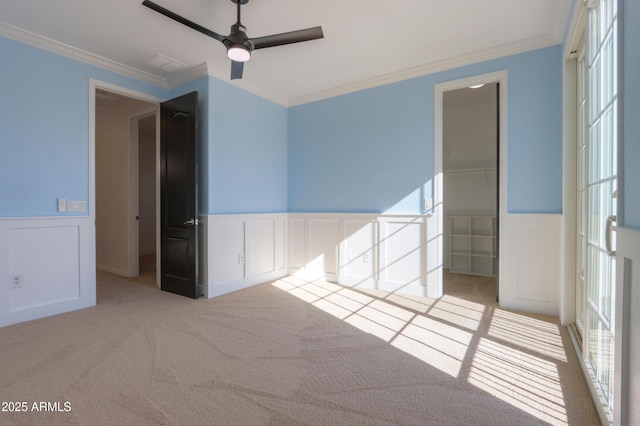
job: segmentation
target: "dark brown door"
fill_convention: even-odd
[[[198,282],[198,212],[197,199],[198,195],[197,182],[198,177],[197,162],[197,111],[198,95],[196,91],[161,103],[160,165],[161,193],[161,289],[170,292],[193,298],[201,297]]]

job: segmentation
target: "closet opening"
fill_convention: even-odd
[[[488,83],[443,92],[442,136],[443,140],[443,182],[444,268],[443,279],[444,293],[468,299],[474,299],[496,303],[498,298],[498,282],[499,260],[498,256],[499,206],[499,116],[499,83]]]

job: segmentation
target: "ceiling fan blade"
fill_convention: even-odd
[[[148,0],[144,0],[141,4],[163,15],[187,26],[195,30],[215,39],[219,41],[223,41],[225,37],[198,24],[183,17],[153,2]]]
[[[321,26],[283,33],[260,37],[254,38],[251,39],[256,49],[266,48],[295,43],[313,40],[323,38],[324,36]]]
[[[244,62],[232,61],[231,68],[231,79],[242,79],[243,73]]]

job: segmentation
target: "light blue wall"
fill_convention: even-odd
[[[508,210],[515,213],[560,213],[562,203],[561,170],[561,50],[558,46],[473,65],[287,109],[239,89],[223,81],[207,77],[171,91],[166,90],[18,42],[0,37],[0,50],[9,58],[0,68],[0,217],[55,216],[57,198],[88,200],[88,91],[91,78],[165,98],[195,89],[201,93],[201,130],[205,140],[201,147],[201,213],[229,213],[283,211],[310,211],[421,212],[422,197],[431,196],[433,168],[433,86],[437,83],[503,69],[508,70],[508,137],[509,143]],[[640,39],[640,3],[626,0],[622,17],[624,50],[621,104],[624,117],[622,128],[624,157],[622,181],[624,226],[640,229],[640,122],[632,118],[640,115],[640,84],[635,76],[640,68],[640,53],[629,40]]]
[[[207,160],[209,164],[207,213],[214,214],[277,212],[285,212],[287,208],[287,108],[240,89],[226,82],[210,77],[209,82],[210,107],[209,112],[209,148]]]
[[[434,116],[434,84],[501,70],[508,70],[508,207],[510,213],[562,213],[562,68],[561,45],[489,61],[294,107],[289,109],[289,211],[312,211],[422,213],[422,197],[431,197],[433,172]]]
[[[172,98],[196,90],[199,94],[200,168],[200,188],[199,209],[201,214],[215,214],[285,212],[287,207],[287,119],[286,108],[245,91],[221,80],[211,77],[204,77],[171,91]]]
[[[623,115],[622,132],[622,141],[624,157],[623,164],[623,225],[629,228],[640,229],[640,78],[640,49],[637,44],[640,39],[640,2],[636,0],[623,0],[624,9],[620,19],[623,26],[623,34],[622,38],[623,48],[623,80],[621,88],[621,103]]]
[[[200,213],[284,212],[287,207],[287,117],[286,108],[211,77],[204,77],[173,90],[167,90],[21,43],[0,37],[0,51],[10,59],[0,69],[0,217],[26,217],[71,215],[75,213],[57,213],[57,197],[89,201],[89,79],[94,79],[166,99],[194,91],[199,92],[200,172]]]
[[[0,217],[58,216],[56,199],[60,197],[72,200],[88,200],[89,148],[89,79],[92,78],[156,96],[166,95],[162,89],[94,67],[8,39],[0,37],[0,50],[6,59],[0,68],[0,201]]]
[[[418,211],[421,197],[420,189],[433,177],[433,86],[414,79],[294,107],[289,109],[289,210],[296,212],[308,211],[321,212],[351,212]],[[432,188],[428,185],[429,195]]]

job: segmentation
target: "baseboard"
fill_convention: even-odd
[[[280,270],[240,280],[217,284],[209,287],[209,291],[208,298],[212,298],[240,290],[260,284],[276,280],[288,276],[288,270]]]
[[[131,277],[127,271],[123,271],[116,268],[114,268],[102,265],[96,265],[97,270],[117,275],[128,278],[132,278]]]

